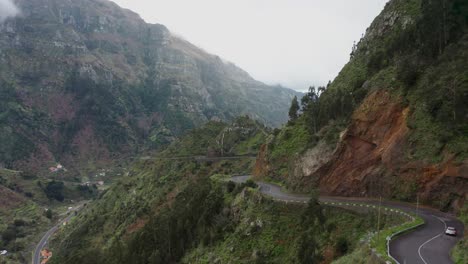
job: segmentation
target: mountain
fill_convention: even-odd
[[[60,230],[50,245],[54,254],[51,263],[330,263],[377,263],[381,261],[368,259],[380,255],[369,249],[367,243],[375,233],[382,241],[376,252],[385,252],[385,237],[383,232],[372,232],[379,223],[394,227],[408,219],[374,210],[375,206],[360,207],[356,212],[341,208],[331,208],[317,203],[317,188],[322,194],[345,196],[382,196],[386,198],[414,202],[418,200],[444,210],[458,210],[465,203],[467,186],[467,113],[468,85],[467,78],[467,6],[464,0],[431,1],[427,0],[391,0],[369,28],[365,36],[352,50],[350,61],[327,87],[312,88],[301,100],[302,107],[297,118],[292,118],[284,128],[270,130],[248,117],[242,117],[229,124],[213,120],[175,140],[156,156],[137,159],[126,176],[121,177]],[[262,195],[253,182],[238,184],[229,181],[230,174],[246,174],[253,169],[256,178],[276,182],[288,189],[312,193],[308,205],[278,203]],[[460,259],[465,256],[464,241],[453,253]],[[251,155],[257,152],[257,160],[252,160]]]
[[[302,100],[303,113],[281,130],[261,148],[254,171],[257,178],[268,178],[282,183],[290,189],[308,192],[318,187],[326,195],[382,197],[413,202],[419,201],[444,210],[459,210],[468,198],[468,33],[468,5],[466,1],[456,0],[439,1],[415,0],[392,0],[387,3],[384,9],[367,30],[365,35],[353,49],[350,60],[335,79],[328,86],[311,89]]]
[[[0,24],[0,140],[4,143],[0,151],[0,166],[39,173],[59,162],[72,169],[79,169],[110,161],[137,151],[156,150],[172,141],[185,132],[210,120],[232,120],[238,116],[247,114],[253,118],[271,126],[278,126],[287,121],[286,111],[291,98],[299,93],[281,87],[269,86],[255,80],[235,65],[207,52],[172,34],[163,25],[146,23],[136,14],[105,0],[19,0],[15,1],[22,13]]]

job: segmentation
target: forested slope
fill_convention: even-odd
[[[468,181],[468,37],[467,33],[468,7],[467,1],[453,0],[436,1],[418,0],[405,1],[394,0],[388,2],[381,14],[376,18],[367,30],[365,36],[353,47],[350,60],[335,79],[325,87],[312,88],[301,101],[302,111],[299,117],[291,121],[262,147],[255,171],[257,178],[265,177],[285,183],[291,189],[307,191],[318,185],[323,193],[336,195],[373,196],[379,195],[414,202],[417,195],[424,201],[442,209],[459,208],[467,197]]]

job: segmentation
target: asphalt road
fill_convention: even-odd
[[[464,226],[461,222],[452,216],[432,209],[416,209],[414,205],[384,201],[382,205],[408,212],[417,213],[424,219],[425,224],[413,231],[400,236],[392,240],[390,244],[390,253],[400,264],[449,264],[454,262],[450,258],[449,253],[452,248],[463,235]],[[274,198],[274,199],[289,202],[299,202],[306,203],[310,198],[306,195],[292,194],[283,192],[279,186],[273,184],[262,182],[256,182],[260,187],[261,192]],[[324,197],[319,197],[319,201],[324,202],[356,202],[374,205],[380,203],[373,199],[334,197]],[[447,226],[451,226],[456,228],[458,232],[457,237],[446,236],[444,232]],[[251,176],[237,176],[231,178],[232,181],[239,183],[245,182]]]
[[[225,156],[217,157],[215,156],[213,157],[196,155],[194,156],[185,156],[165,157],[156,157],[148,156],[140,157],[137,159],[144,160],[185,160],[206,161],[213,161],[226,160],[247,159],[256,159],[256,155],[245,155],[229,156]]]
[[[449,254],[451,249],[462,236],[463,238],[463,225],[461,222],[449,215],[432,210],[424,209],[419,211],[419,215],[425,220],[425,225],[414,231],[398,237],[390,242],[390,251],[393,257],[397,259],[400,263],[423,264],[440,264],[453,263]],[[458,232],[457,237],[446,236],[444,232],[447,226],[451,226],[456,228]],[[414,213],[416,211],[412,208]]]
[[[46,232],[37,245],[33,254],[32,264],[40,264],[41,262],[41,255],[40,253],[42,249],[44,249],[48,242],[50,238],[59,228],[64,222],[68,221],[74,216],[73,212],[79,210],[82,206],[81,204],[70,211],[69,215],[65,218],[60,221],[56,225]]]

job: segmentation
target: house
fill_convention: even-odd
[[[57,172],[61,170],[66,171],[67,171],[63,165],[59,164],[57,164],[56,167],[49,167],[49,171],[52,172]]]
[[[42,259],[41,264],[46,264],[52,256],[52,252],[47,249],[45,249],[41,251],[41,255]]]

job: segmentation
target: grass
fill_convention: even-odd
[[[284,158],[289,158],[296,155],[301,153],[306,149],[309,143],[310,139],[310,135],[306,127],[299,119],[294,125],[289,125],[284,127],[279,134],[275,137],[274,142],[271,153],[271,158],[274,160]]]
[[[458,218],[462,221],[465,226],[465,237],[457,243],[452,252],[451,253],[453,259],[455,263],[456,264],[463,264],[468,263],[468,233],[466,229],[468,225],[468,204],[466,201],[464,207],[462,210],[461,209]]]
[[[363,245],[359,247],[351,253],[344,256],[335,261],[332,262],[332,264],[350,264],[348,263],[357,264],[382,264],[381,260],[372,255],[372,254],[371,250],[367,247]]]
[[[253,154],[255,155],[260,147],[265,141],[266,137],[265,134],[261,133],[257,133],[254,137],[250,137],[247,141],[243,141],[235,146],[235,153],[238,155],[246,155]]]

